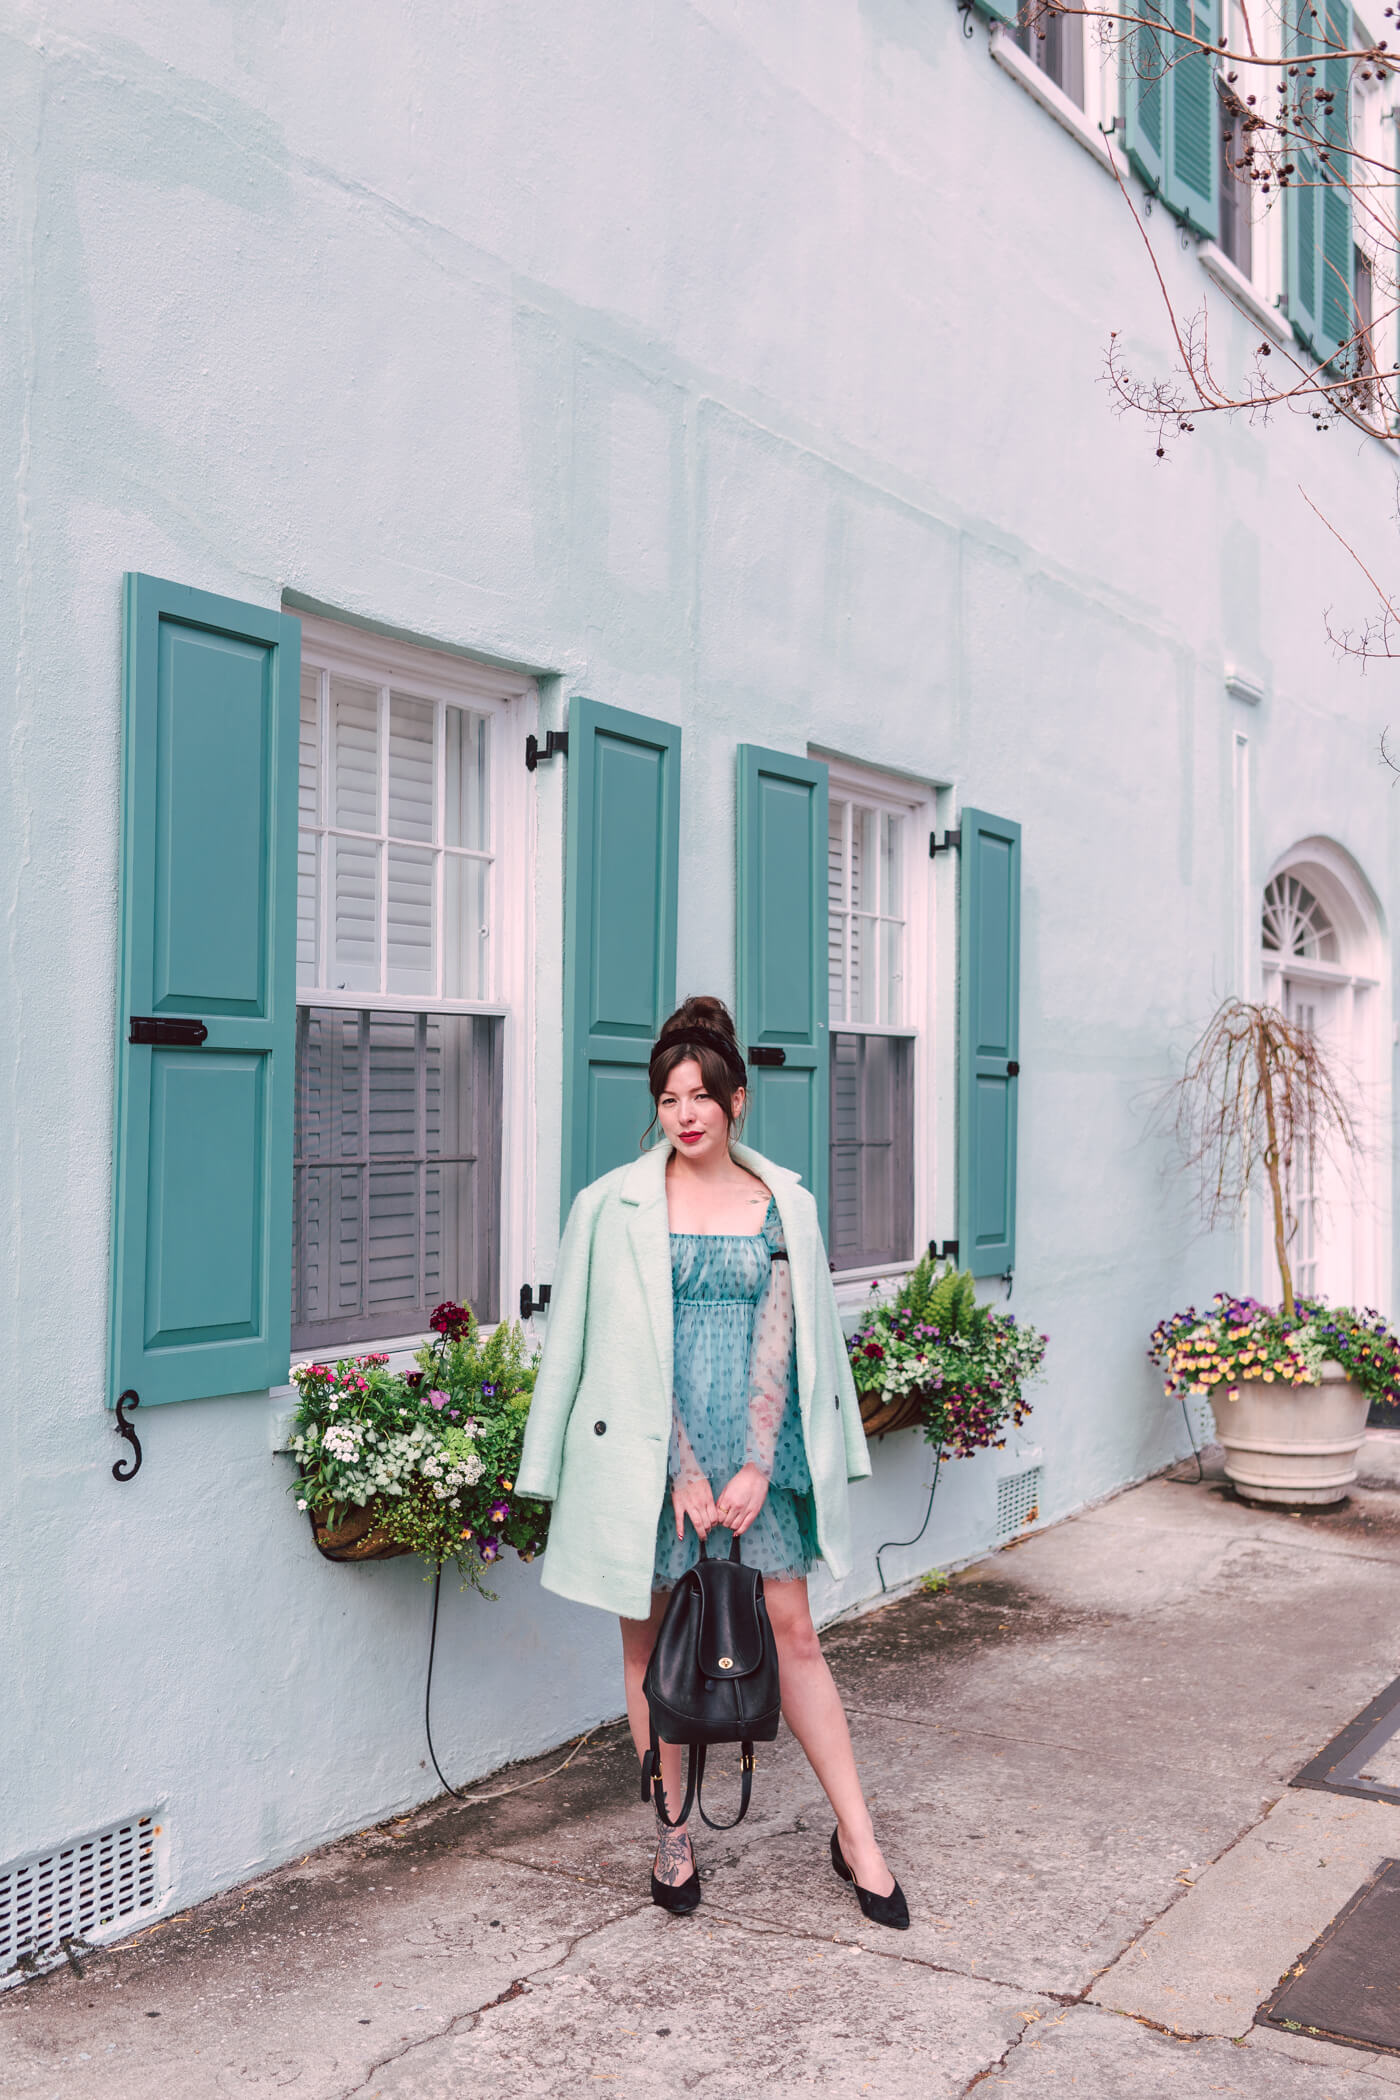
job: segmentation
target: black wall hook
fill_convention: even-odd
[[[134,1427],[126,1418],[125,1410],[129,1406],[133,1408],[139,1405],[139,1394],[132,1388],[121,1394],[116,1405],[116,1432],[129,1443],[134,1453],[134,1458],[123,1457],[112,1465],[112,1477],[119,1482],[128,1482],[139,1472],[142,1462],[142,1448]]]

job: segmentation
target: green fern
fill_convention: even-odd
[[[917,1322],[937,1329],[941,1336],[977,1336],[986,1325],[987,1311],[977,1303],[975,1280],[971,1273],[936,1263],[931,1253],[926,1253],[905,1278],[896,1297],[895,1304],[912,1312]]]

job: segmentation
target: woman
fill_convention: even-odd
[[[831,1861],[872,1921],[904,1930],[908,1906],[876,1843],[841,1702],[812,1625],[805,1578],[819,1553],[838,1579],[850,1566],[847,1481],[869,1474],[870,1464],[813,1199],[795,1175],[734,1142],[744,1114],[746,1071],[728,1011],[717,998],[690,998],[666,1023],[650,1055],[649,1084],[664,1142],[582,1190],[571,1209],[556,1269],[546,1344],[532,1403],[516,1492],[555,1502],[541,1579],[548,1589],[620,1614],[628,1716],[640,1757],[650,1742],[643,1678],[670,1591],[710,1537],[721,1554],[741,1535],[744,1561],[761,1569],[779,1659],[783,1712],[835,1811]],[[694,1911],[701,1893],[688,1830],[659,1827],[652,1900],[673,1913]],[[663,1784],[671,1802],[681,1799],[682,1749],[662,1745]]]

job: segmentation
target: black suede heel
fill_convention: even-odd
[[[906,1899],[897,1879],[889,1895],[878,1895],[858,1885],[841,1851],[837,1829],[833,1829],[830,1844],[832,1865],[839,1877],[854,1888],[863,1914],[872,1922],[891,1929],[904,1930],[910,1927],[910,1918]]]
[[[675,1886],[660,1882],[653,1871],[651,1879],[651,1894],[653,1903],[675,1915],[689,1915],[697,1909],[701,1901],[701,1885],[697,1867],[693,1867],[691,1876],[683,1883]]]

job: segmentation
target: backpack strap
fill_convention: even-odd
[[[699,1788],[703,1781],[706,1745],[693,1743],[689,1749],[686,1790],[680,1813],[674,1820],[667,1813],[661,1768],[659,1739],[653,1722],[650,1732],[650,1745],[641,1762],[641,1797],[643,1801],[652,1800],[658,1819],[669,1829],[676,1829],[687,1823]]]
[[[717,1822],[708,1816],[703,1803],[703,1786],[705,1745],[697,1746],[700,1766],[697,1778],[696,1797],[702,1819],[711,1830],[726,1831],[734,1828],[745,1818],[750,1805],[754,1764],[754,1747],[752,1741],[745,1739],[741,1745],[741,1796],[738,1814],[730,1823]]]

